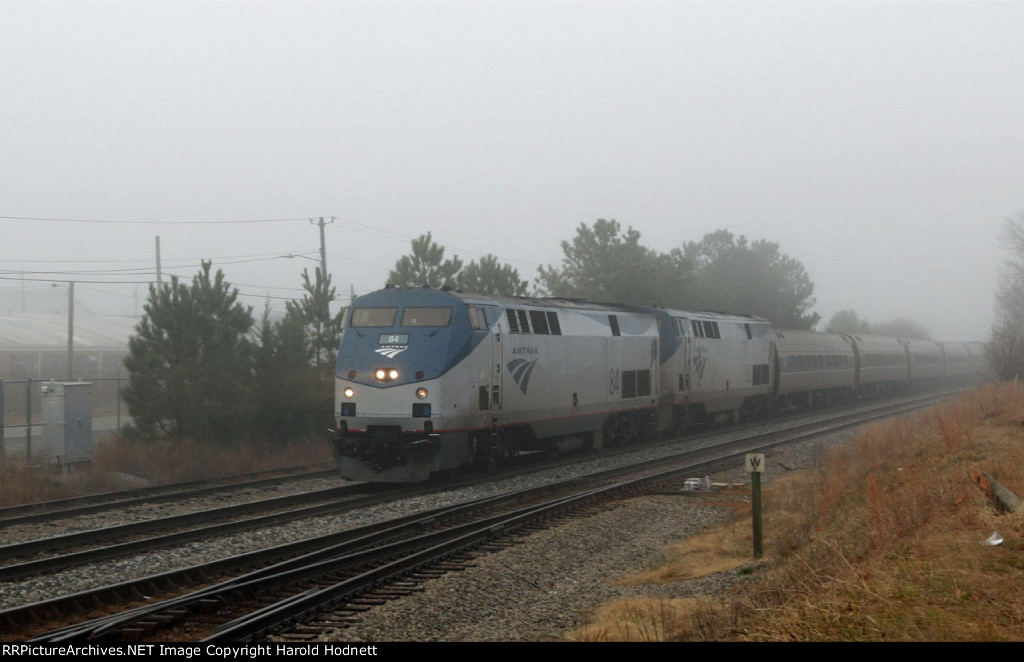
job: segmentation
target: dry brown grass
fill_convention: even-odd
[[[324,438],[282,445],[263,443],[240,444],[232,446],[203,445],[188,441],[128,441],[117,438],[96,444],[91,465],[65,474],[57,474],[44,469],[27,468],[18,462],[10,461],[0,468],[0,506],[16,505],[135,487],[232,476],[245,473],[308,465],[327,465],[330,460],[330,446]]]
[[[638,574],[622,578],[619,583],[625,585],[665,584],[733,569],[750,563],[751,543],[744,535],[749,535],[749,522],[744,532],[738,531],[736,526],[717,529],[691,537],[664,550],[665,562],[657,567]]]
[[[710,600],[689,598],[652,600],[645,598],[627,598],[605,605],[598,609],[587,625],[571,634],[568,640],[580,642],[652,642],[678,640],[695,640],[706,639],[706,633],[714,629],[721,616],[718,609]]]
[[[1024,641],[1024,512],[1005,514],[973,481],[972,472],[982,471],[1019,496],[1024,494],[1024,389],[1009,384],[985,387],[924,415],[870,426],[851,443],[824,456],[818,467],[774,481],[765,489],[765,550],[770,562],[756,569],[756,579],[729,604],[638,599],[605,606],[588,627],[569,636],[577,640],[921,641]],[[628,580],[634,584],[678,581],[734,566],[749,547],[749,511],[733,523],[668,550],[666,566]],[[999,547],[981,544],[996,530],[1005,540]]]

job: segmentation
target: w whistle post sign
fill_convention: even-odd
[[[745,463],[746,471],[752,474],[752,501],[754,558],[759,559],[763,555],[762,532],[760,475],[764,472],[765,459],[763,453],[748,453],[745,457]]]

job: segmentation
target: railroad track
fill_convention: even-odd
[[[597,498],[654,489],[654,483],[735,461],[747,452],[769,448],[930,405],[932,400],[887,406],[868,413],[849,413],[830,423],[811,423],[731,442],[729,450],[719,447],[690,451],[682,455],[571,480],[563,484],[467,503],[455,508],[441,509],[378,525],[375,530],[358,530],[303,542],[287,552],[293,558],[147,607],[134,607],[130,600],[114,607],[122,613],[44,633],[31,632],[40,641],[107,641],[121,639],[154,641],[164,637],[174,640],[234,641],[257,638],[317,615],[336,627],[377,603],[416,591],[420,582],[465,566],[474,554],[496,544],[508,544],[509,535],[594,503]],[[55,614],[68,609],[69,604],[90,604],[96,601],[125,601],[138,587],[123,586],[103,594],[68,596],[61,607],[54,601],[0,613],[0,628],[29,633],[27,622],[55,622]],[[181,585],[193,581],[180,576],[147,578],[152,586],[164,582]],[[302,638],[302,628],[315,630],[317,626],[301,625],[288,636]],[[475,521],[463,521],[469,512],[477,513]],[[238,567],[243,560],[235,558],[224,561]],[[528,502],[515,509],[509,504]]]
[[[0,507],[0,528],[22,524],[36,524],[57,519],[63,519],[141,504],[150,504],[241,490],[335,475],[335,470],[321,467],[292,467],[279,470],[258,471],[225,478],[211,479],[85,495],[42,502]]]
[[[179,515],[101,528],[0,546],[0,560],[10,561],[70,548],[74,551],[11,563],[0,568],[0,582],[97,561],[121,557],[142,552],[293,521],[351,510],[395,498],[378,488],[370,494],[362,493],[368,488],[363,485],[351,485]],[[141,537],[153,531],[165,532],[151,537]],[[273,511],[269,514],[251,515]]]

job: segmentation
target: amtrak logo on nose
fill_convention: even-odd
[[[396,348],[386,347],[384,348],[379,348],[374,351],[388,358],[393,358],[408,348]]]

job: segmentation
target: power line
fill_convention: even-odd
[[[0,259],[0,263],[54,263],[58,264],[67,263],[71,264],[84,263],[106,264],[111,263],[145,263],[149,264],[153,262],[152,258],[136,258],[134,259],[68,259],[63,260],[41,259]],[[223,255],[196,257],[166,258],[175,261],[215,260],[280,257],[284,255],[307,255],[316,254],[315,250],[307,251],[292,251],[285,253],[280,252],[242,255]]]
[[[295,218],[221,220],[219,221],[157,220],[92,219],[57,217],[33,217],[0,215],[0,221],[36,221],[74,223],[116,224],[139,225],[212,225],[273,223],[309,221],[311,217]],[[346,229],[393,241],[410,242],[414,237],[331,215],[330,220],[346,224]],[[470,255],[481,256],[492,254],[438,243],[442,247]],[[505,261],[540,266],[542,263],[514,258],[509,258],[496,255],[495,257]]]
[[[410,236],[378,228],[353,221],[332,216],[331,219],[354,227],[347,227],[346,229],[365,234],[395,241],[403,241],[410,242],[416,238]],[[485,253],[440,243],[435,241],[435,243],[443,248],[474,256],[482,257],[494,253]],[[494,255],[499,259],[508,262],[513,262],[535,266],[544,266],[543,263]]]
[[[40,275],[66,275],[70,276],[85,275],[102,275],[107,274],[116,275],[148,274],[153,272],[153,267],[139,267],[127,269],[81,270],[76,271],[64,270],[45,271],[39,270],[0,270],[0,274],[15,275],[35,274]],[[297,254],[290,255],[276,255],[224,261],[215,262],[215,266],[238,264],[288,258]],[[181,264],[170,267],[176,269],[201,267],[201,264]],[[35,280],[31,278],[23,278],[28,281]],[[115,281],[98,281],[102,282],[117,282]]]
[[[127,294],[106,290],[96,288],[92,287],[84,287],[84,285],[81,289],[106,295],[119,297],[124,298],[133,298],[136,296],[133,294]]]
[[[308,217],[295,218],[215,220],[198,221],[172,220],[89,219],[64,217],[36,217],[0,215],[0,221],[44,221],[51,222],[144,225],[208,225],[316,222]],[[58,276],[62,275],[78,277],[85,275],[129,276],[135,274],[150,273],[151,269],[141,267],[133,269],[61,270],[31,271],[21,270],[17,272],[0,270],[0,274],[27,273]],[[345,224],[346,230],[393,241],[412,242],[413,237],[382,228],[331,215],[330,220]],[[274,259],[282,255],[261,257],[237,256],[218,256],[210,258],[179,258],[174,261],[212,259],[219,265]],[[101,264],[124,263],[145,263],[149,260],[63,260],[56,263],[84,263]],[[439,246],[458,254],[483,257],[491,254],[439,243]],[[494,255],[498,259],[508,262],[537,266],[542,264],[537,262]],[[337,256],[342,260],[386,270],[391,267],[367,263],[351,257]],[[46,260],[20,260],[2,259],[0,263],[28,264],[33,263],[54,263]],[[194,263],[174,264],[172,268],[194,268],[200,266]],[[150,281],[82,281],[78,282],[135,283],[145,283]],[[325,247],[321,245],[321,264],[324,263]],[[306,255],[314,252],[303,253],[293,252],[292,255]],[[54,282],[53,280],[35,279],[41,282]],[[321,218],[321,236],[325,224]]]
[[[0,280],[27,282],[67,283],[70,279],[80,283],[105,284],[146,284],[154,281],[150,280],[89,280],[62,278],[17,278],[9,276],[0,275]]]
[[[307,221],[309,217],[297,218],[263,219],[214,221],[152,220],[90,219],[51,217],[0,216],[0,220],[46,221],[51,222],[82,223],[117,224],[146,225],[206,225],[260,223],[269,223]]]

